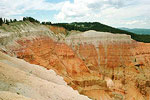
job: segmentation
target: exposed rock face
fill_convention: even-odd
[[[137,42],[131,39],[130,36],[122,34],[114,34],[101,32],[89,31],[88,32],[80,33],[68,36],[63,40],[65,38],[58,40],[50,31],[48,36],[44,35],[37,35],[32,39],[32,35],[24,38],[25,39],[16,39],[15,44],[16,42],[17,46],[11,45],[7,45],[3,46],[4,50],[2,51],[11,55],[15,55],[19,58],[23,59],[28,62],[42,66],[48,69],[53,69],[58,74],[62,76],[67,83],[69,85],[76,90],[77,90],[82,94],[86,95],[92,99],[101,100],[148,100],[150,92],[150,77],[149,73],[150,73],[149,69],[150,57],[150,44],[148,44]]]
[[[89,100],[88,97],[81,95],[76,91],[71,88],[72,87],[67,86],[66,82],[64,82],[63,78],[57,75],[56,74],[53,70],[45,70],[47,69],[40,67],[42,66],[34,65],[30,64],[22,60],[15,58],[7,56],[7,55],[0,52],[0,99],[5,100]]]
[[[67,34],[67,30],[65,28],[61,27],[53,26],[49,26],[51,31],[52,31],[56,34],[61,34],[59,33],[66,35]]]
[[[4,91],[0,91],[0,99],[3,100],[13,100],[11,99],[16,100],[33,100],[33,99],[22,96],[23,95],[18,95],[17,93],[13,93]]]

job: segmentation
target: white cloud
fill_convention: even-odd
[[[0,17],[7,17],[13,15],[21,14],[28,10],[60,10],[62,5],[66,2],[61,2],[56,4],[47,2],[44,0],[0,0]]]
[[[88,12],[88,8],[81,3],[80,5],[80,3],[76,4],[77,3],[73,4],[68,1],[68,2],[65,3],[62,8],[59,14],[55,16],[57,17],[57,19],[63,20],[67,18],[73,18],[80,17],[86,15],[86,12]]]
[[[132,20],[134,21],[130,21],[126,22],[127,25],[131,25],[141,23],[145,23],[143,21],[137,20]]]
[[[127,6],[133,3],[134,0],[132,2],[129,0],[74,0],[74,3],[69,2],[69,1],[64,4],[60,12],[57,17],[59,18],[57,19],[61,18],[62,15],[62,19],[64,19],[70,17],[79,17],[86,16],[88,14],[95,14],[99,13],[98,14],[105,9],[112,7],[116,8],[120,8],[126,6]]]
[[[68,22],[77,21],[98,21],[103,23],[106,24],[117,27],[123,26],[126,27],[138,27],[138,23],[140,28],[141,27],[140,23],[147,28],[148,24],[150,25],[149,21],[145,20],[143,20],[144,17],[148,19],[150,18],[150,12],[149,14],[150,8],[150,1],[148,0],[74,0],[74,2],[73,3],[69,2],[69,1],[65,3],[60,11],[56,16],[55,14],[56,20],[64,22],[64,21]],[[131,20],[132,24],[132,26],[128,24],[126,23],[129,22],[130,22]],[[133,23],[133,21],[137,20],[136,23],[134,22],[135,23]],[[140,20],[142,21],[137,21]],[[146,23],[144,24],[141,23]]]
[[[148,28],[150,24],[150,12],[149,14],[150,8],[150,0],[75,0],[72,2],[66,0],[62,0],[62,2],[56,3],[52,3],[48,2],[45,0],[21,0],[23,1],[17,0],[0,0],[0,17],[10,17],[13,15],[23,14],[24,13],[30,10],[52,10],[53,12],[57,10],[58,12],[54,17],[55,20],[52,22],[60,22],[87,21],[95,21],[103,23],[111,26],[120,27],[143,27]]]

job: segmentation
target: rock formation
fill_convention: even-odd
[[[53,70],[45,70],[47,69],[40,67],[42,66],[34,65],[30,64],[22,60],[15,58],[7,56],[7,55],[0,52],[0,99],[5,100],[89,100],[88,97],[81,95],[76,91],[74,91],[71,87],[67,86],[66,82],[64,82],[63,78],[57,75],[56,74]]]
[[[150,73],[149,69],[150,57],[150,43],[143,43],[132,40],[129,35],[121,34],[115,34],[104,32],[89,31],[76,34],[72,34],[66,37],[62,34],[55,35],[48,27],[38,25],[33,25],[30,23],[26,23],[26,26],[18,29],[19,31],[19,36],[17,32],[5,34],[7,32],[2,32],[0,40],[2,41],[1,46],[1,51],[9,55],[14,56],[20,59],[23,59],[29,63],[39,65],[44,67],[50,70],[54,70],[58,75],[62,76],[69,86],[76,90],[81,94],[83,94],[94,100],[94,99],[99,100],[149,100],[150,88],[150,77],[149,73]],[[34,26],[32,30],[36,30],[37,26],[39,30],[35,31],[28,30],[25,34],[24,31],[28,29],[27,26]],[[42,78],[47,79],[47,76],[42,75]],[[19,38],[13,37],[14,33]],[[14,42],[9,42],[11,38]],[[43,73],[39,71],[38,73]],[[37,73],[33,73],[37,75]],[[13,28],[10,29],[14,30]]]
[[[49,29],[52,31],[56,34],[61,34],[59,33],[66,35],[67,35],[67,30],[65,28],[61,27],[53,26],[51,25],[47,27],[51,28]]]

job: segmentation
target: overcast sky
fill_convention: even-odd
[[[150,28],[150,0],[0,0],[0,17],[22,19],[23,16],[30,16],[35,18],[41,21],[50,21],[54,23],[55,22],[76,22],[74,21],[81,22],[85,21],[92,22],[99,22],[115,27],[139,28]]]

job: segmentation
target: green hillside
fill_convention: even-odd
[[[65,28],[70,31],[73,30],[82,31],[82,32],[90,30],[93,30],[103,32],[110,32],[116,34],[116,33],[123,34],[131,35],[131,38],[137,41],[148,43],[150,43],[150,35],[137,34],[123,30],[115,28],[102,24],[98,22],[75,22],[71,23],[55,23],[50,25],[60,26]]]
[[[31,17],[24,17],[22,20],[18,21],[16,19],[12,20],[13,19],[8,20],[4,18],[0,18],[0,26],[1,26],[0,28],[4,28],[2,29],[5,30],[11,31],[10,29],[6,29],[4,24],[10,25],[18,23],[23,23],[24,21],[28,21],[32,23],[36,23],[40,25],[41,24],[45,25],[49,25],[60,26],[66,28],[68,31],[75,30],[83,32],[85,31],[92,30],[103,32],[110,32],[116,34],[124,34],[131,35],[131,38],[137,41],[148,43],[150,43],[150,35],[148,34],[135,34],[135,32],[129,32],[122,29],[120,29],[108,26],[109,25],[105,25],[98,22],[81,22],[65,23],[53,23],[53,24],[50,22],[43,22],[41,23],[37,20]]]

